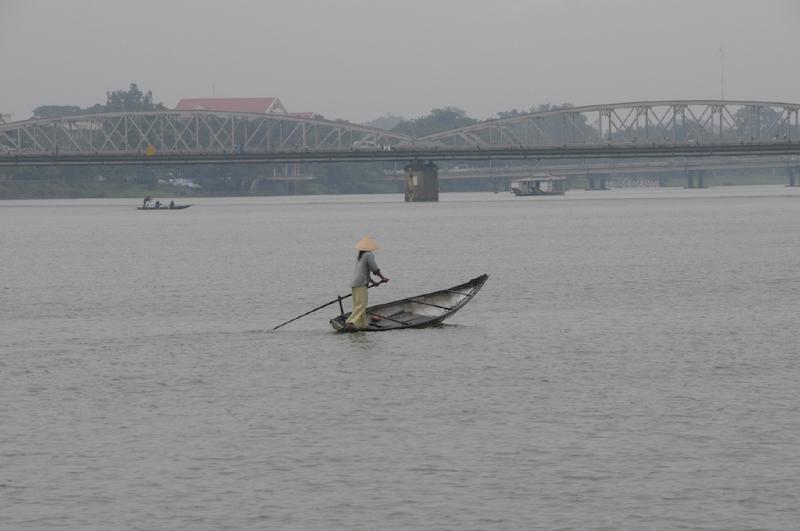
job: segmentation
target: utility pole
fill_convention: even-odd
[[[724,100],[724,50],[721,46],[719,49],[720,59],[720,90],[721,100]]]

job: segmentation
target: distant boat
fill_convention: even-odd
[[[366,330],[358,330],[349,328],[344,324],[351,313],[343,314],[331,320],[330,323],[335,330],[342,332],[369,331],[380,331],[410,328],[423,328],[438,325],[468,303],[482,287],[488,278],[486,273],[465,283],[446,289],[379,305],[368,307],[366,311],[369,324]]]
[[[565,195],[566,177],[558,177],[545,173],[538,173],[531,177],[519,179],[511,181],[510,188],[513,194],[517,196],[558,195]]]
[[[179,205],[177,204],[171,207],[170,206],[150,207],[137,207],[137,210],[157,211],[172,210],[179,210],[189,208],[193,204],[187,204]]]

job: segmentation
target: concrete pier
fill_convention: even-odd
[[[701,189],[706,188],[704,184],[704,170],[693,170],[686,172],[687,176],[687,188],[692,189]]]
[[[798,168],[793,168],[787,165],[788,180],[789,182],[788,186],[791,187],[800,186],[800,182],[798,182],[798,175],[795,173]]]
[[[436,164],[430,161],[424,163],[420,161],[415,161],[405,166],[406,177],[405,198],[405,202],[438,202],[439,198],[438,171]]]
[[[587,190],[609,190],[607,182],[607,174],[587,174],[586,176],[588,187],[587,185]]]

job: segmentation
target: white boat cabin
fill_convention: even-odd
[[[513,180],[510,185],[511,192],[518,196],[537,195],[563,195],[566,190],[566,177],[556,176],[550,174],[542,173],[540,174],[534,174],[534,176]]]

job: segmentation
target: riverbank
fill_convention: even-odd
[[[0,199],[57,199],[80,198],[116,198],[143,197],[147,195],[165,197],[190,197],[194,195],[184,187],[179,187],[164,185],[149,189],[143,186],[138,186],[125,183],[115,183],[59,180],[7,180],[0,182]]]

